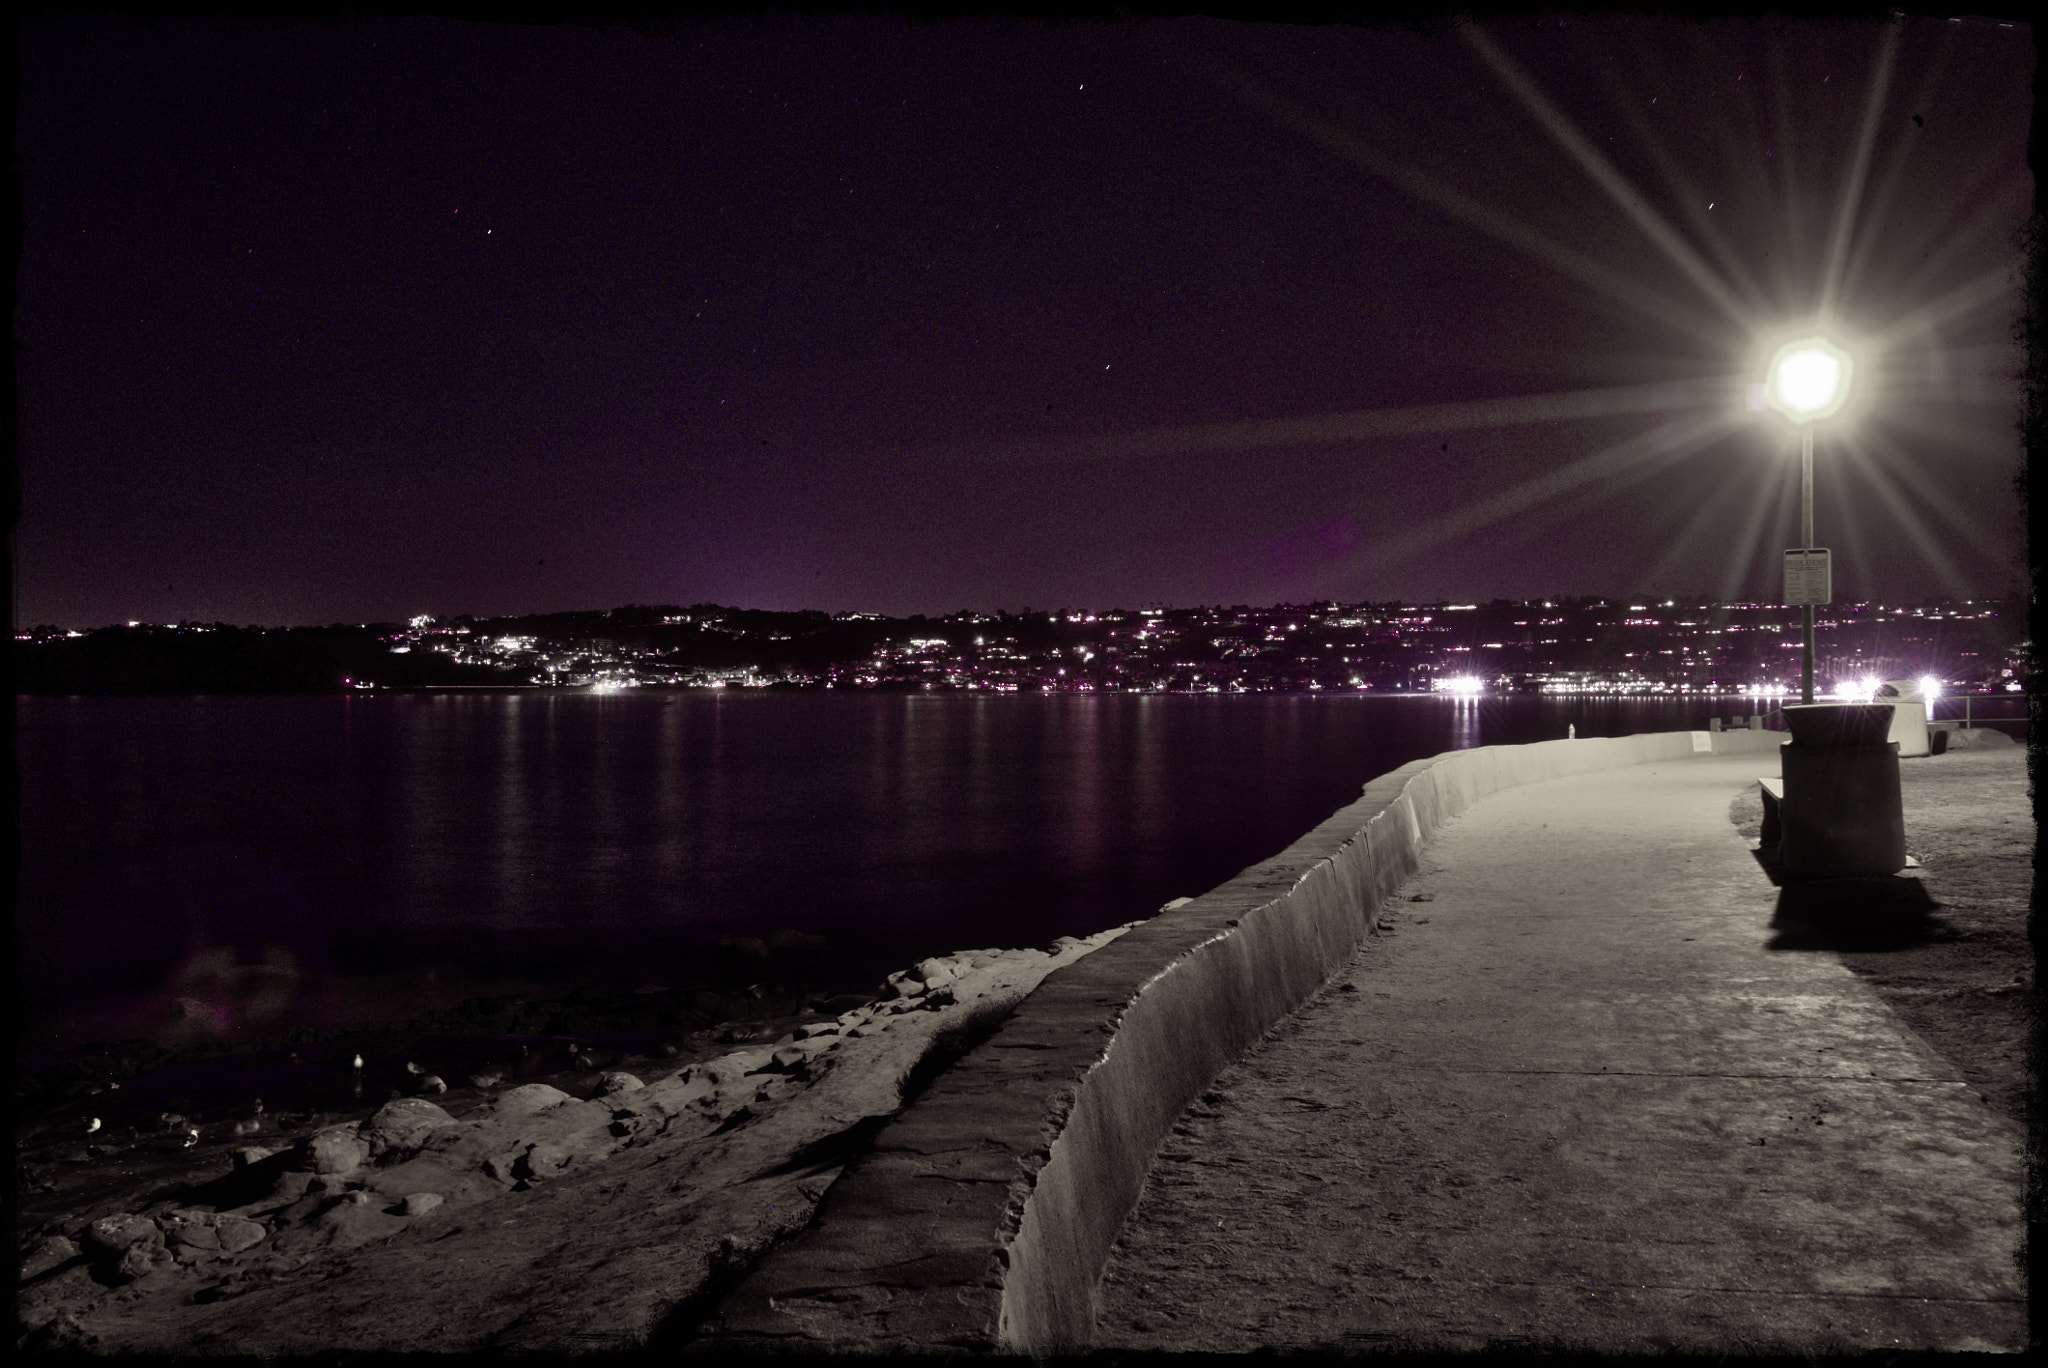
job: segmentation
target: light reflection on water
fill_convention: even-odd
[[[1354,798],[1364,780],[1441,750],[1542,739],[1698,727],[1733,703],[1539,698],[1085,695],[1023,696],[641,691],[601,695],[527,692],[318,697],[18,699],[23,851],[20,916],[31,1035],[96,1002],[77,1030],[154,1029],[181,999],[228,1022],[318,1020],[346,1011],[379,976],[410,992],[637,984],[779,977],[860,988],[919,956],[970,947],[1042,943],[1148,915],[1172,897],[1197,894],[1275,852]],[[739,965],[712,954],[712,941],[786,927],[827,935],[826,950]],[[265,1007],[289,981],[298,989],[284,1008]]]

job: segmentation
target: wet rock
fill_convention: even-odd
[[[416,1192],[406,1196],[401,1204],[404,1215],[408,1217],[417,1217],[427,1214],[443,1204],[444,1199],[441,1195],[430,1192]]]
[[[604,1075],[598,1084],[597,1093],[601,1096],[611,1096],[623,1093],[641,1090],[646,1086],[642,1080],[632,1074],[621,1072],[612,1072]]]

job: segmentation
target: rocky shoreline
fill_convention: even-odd
[[[286,1100],[152,1110],[171,1093],[135,1086],[208,1061],[97,1055],[31,1081],[19,1133],[17,1347],[122,1352],[394,1350],[621,1347],[687,1337],[722,1287],[805,1223],[827,1186],[910,1096],[996,1026],[1046,974],[1105,944],[1128,927],[1039,949],[960,951],[890,975],[880,993],[800,1001],[749,994],[746,1014],[694,1025],[715,1012],[701,989],[696,1000],[473,1001],[395,1029],[245,1053],[224,1076]],[[313,1076],[295,1093],[292,1072]]]

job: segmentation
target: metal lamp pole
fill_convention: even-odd
[[[1802,608],[1801,702],[1810,705],[1814,699],[1815,615],[1813,496],[1813,422],[1831,416],[1843,406],[1852,372],[1850,355],[1823,337],[1816,336],[1781,346],[1769,365],[1763,392],[1764,403],[1798,424],[1801,438],[1801,545],[1798,551],[1802,584],[1794,591],[1790,582],[1791,562],[1787,561],[1788,593],[1796,592]],[[1831,594],[1831,577],[1824,561],[1818,601],[1826,602]]]
[[[1800,424],[1802,442],[1801,455],[1801,527],[1802,549],[1810,551],[1814,545],[1813,506],[1813,427],[1811,421]],[[1814,703],[1815,607],[1809,602],[1802,605],[1802,678],[1801,701],[1805,704]]]

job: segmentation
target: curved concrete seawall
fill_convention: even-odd
[[[1515,785],[1607,768],[1714,753],[1759,752],[1759,773],[1774,773],[1778,732],[1680,732],[1459,750],[1412,763],[1367,783],[1361,796],[1281,852],[1195,900],[1161,914],[1046,980],[1003,1025],[877,1135],[872,1149],[825,1197],[810,1228],[762,1261],[731,1293],[692,1348],[960,1349],[1044,1353],[1086,1347],[1093,1335],[1100,1272],[1169,1126],[1214,1077],[1318,989],[1370,933],[1383,900],[1418,868],[1420,851],[1440,825],[1486,795]]]

